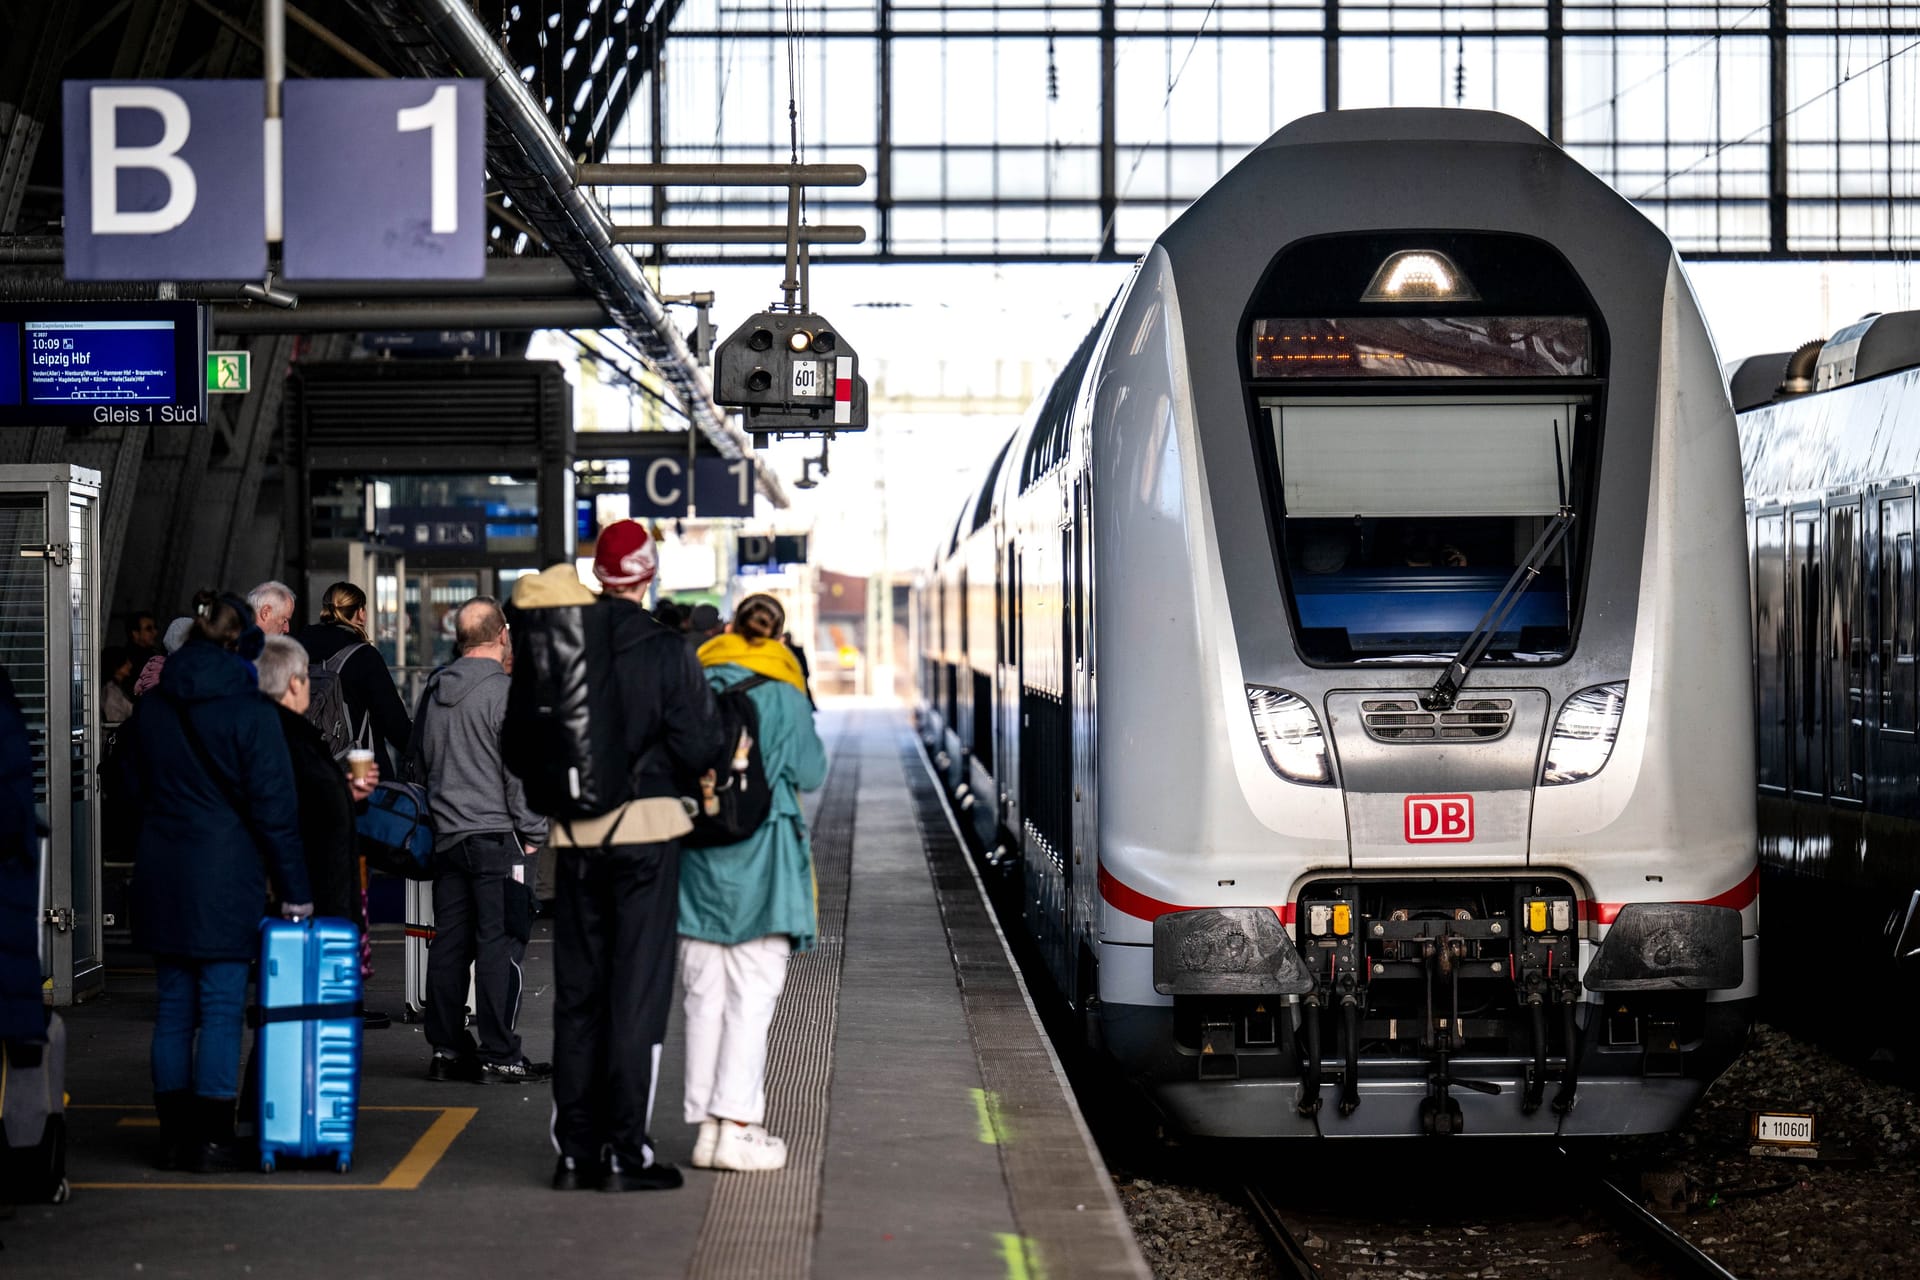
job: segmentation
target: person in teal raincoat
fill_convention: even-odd
[[[709,682],[717,692],[757,675],[768,679],[747,692],[759,719],[759,744],[774,803],[768,817],[748,839],[733,845],[685,850],[679,880],[679,962],[684,991],[687,1058],[685,1120],[701,1127],[691,1162],[697,1167],[748,1171],[782,1168],[787,1157],[784,1142],[764,1130],[767,1036],[791,952],[809,950],[816,943],[816,896],[811,852],[799,792],[818,789],[828,776],[825,750],[815,730],[802,672],[792,652],[778,639],[785,629],[784,610],[772,597],[754,594],[741,603],[727,631],[698,650]]]

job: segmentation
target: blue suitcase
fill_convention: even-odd
[[[254,1012],[260,1110],[257,1132],[262,1171],[272,1172],[280,1155],[305,1159],[331,1155],[340,1173],[350,1170],[354,1140],[362,1030],[359,934],[353,924],[336,918],[294,922],[263,920],[258,1006]]]

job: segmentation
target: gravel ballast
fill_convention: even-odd
[[[1920,1275],[1920,1094],[1902,1085],[1879,1081],[1807,1043],[1765,1025],[1755,1028],[1749,1047],[1677,1133],[1610,1143],[1599,1150],[1617,1183],[1667,1211],[1667,1221],[1735,1275],[1748,1279],[1846,1280]],[[1171,1280],[1264,1280],[1282,1274],[1268,1256],[1264,1239],[1238,1200],[1234,1163],[1264,1163],[1257,1144],[1232,1144],[1234,1155],[1191,1146],[1154,1154],[1139,1148],[1110,1155],[1117,1189],[1154,1274]],[[1751,1155],[1750,1114],[1756,1109],[1815,1113],[1820,1160]],[[1432,1142],[1413,1139],[1404,1148],[1422,1159],[1438,1154]],[[1401,1203],[1401,1213],[1419,1215],[1417,1203]]]

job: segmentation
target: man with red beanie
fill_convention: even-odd
[[[555,894],[554,1141],[560,1156],[552,1179],[555,1189],[652,1190],[681,1186],[680,1172],[657,1159],[648,1128],[674,983],[680,837],[692,827],[679,801],[681,776],[699,776],[727,754],[718,710],[696,657],[678,632],[663,627],[644,608],[644,596],[657,568],[657,550],[643,526],[627,519],[605,527],[598,539],[593,571],[604,590],[597,602],[564,563],[518,582],[512,603],[516,640],[538,628],[541,610],[586,606],[594,624],[582,629],[587,645],[608,647],[611,685],[590,715],[610,706],[617,716],[631,782],[624,802],[597,817],[553,820],[549,839],[556,852]],[[598,669],[598,655],[580,654],[579,661]]]

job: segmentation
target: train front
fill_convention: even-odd
[[[1296,122],[1254,153],[1165,233],[1119,306],[1091,386],[1097,664],[1100,1027],[1107,1047],[1188,1131],[1216,1135],[1619,1134],[1671,1129],[1736,1054],[1752,1015],[1758,926],[1748,596],[1736,430],[1709,338],[1668,240],[1631,206],[1527,126],[1487,112],[1339,112]]]

